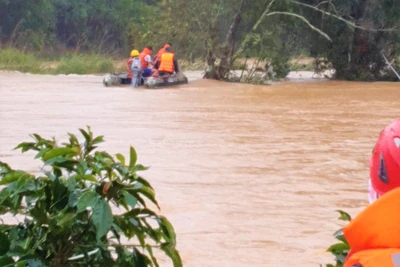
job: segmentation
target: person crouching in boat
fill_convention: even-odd
[[[142,75],[144,78],[152,76],[153,77],[158,77],[158,73],[157,69],[151,67],[152,63],[151,55],[152,53],[152,47],[150,46],[146,46],[140,54],[139,57],[141,61]]]
[[[347,225],[343,230],[344,236],[350,246],[350,250],[345,262],[344,267],[378,267],[400,266],[400,120],[396,120],[390,124],[381,132],[378,140],[374,148],[370,161],[370,167],[369,196],[370,204]]]
[[[169,74],[178,73],[179,71],[178,63],[176,59],[175,58],[175,54],[172,52],[170,47],[166,47],[165,51],[166,52],[161,55],[159,69],[158,67],[159,76],[161,76]]]
[[[133,62],[135,58],[139,57],[139,51],[134,49],[135,50],[132,50],[130,54],[130,58],[128,60],[126,64],[126,68],[128,73],[128,77],[131,78],[133,77],[132,68],[131,69],[132,62]]]
[[[166,52],[165,49],[169,47],[170,49],[172,46],[172,44],[170,43],[166,43],[163,47],[162,46],[154,57],[153,61],[153,65],[157,70],[159,67],[159,66],[162,54]]]

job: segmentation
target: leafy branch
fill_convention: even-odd
[[[114,157],[104,151],[95,151],[100,143],[104,142],[103,136],[94,137],[91,129],[87,126],[87,130],[79,129],[84,140],[81,144],[76,135],[69,133],[69,142],[58,145],[55,139],[46,139],[37,134],[32,135],[34,142],[24,142],[15,147],[23,152],[31,151],[36,152],[35,158],[43,161],[42,175],[37,177],[21,170],[15,170],[5,163],[0,162],[0,185],[5,186],[0,192],[0,215],[10,213],[24,217],[23,221],[16,225],[8,225],[3,222],[0,226],[0,265],[59,266],[159,266],[153,254],[153,249],[160,249],[171,259],[175,267],[182,267],[182,262],[176,247],[176,235],[173,227],[166,217],[160,215],[147,207],[149,201],[159,208],[153,187],[137,173],[149,168],[137,163],[137,154],[134,148],[130,147],[128,161],[121,153]],[[121,245],[121,238],[140,241],[138,245]],[[124,208],[125,212],[117,215],[113,213],[112,206]]]
[[[343,267],[344,264],[350,248],[348,243],[344,236],[342,229],[338,229],[334,234],[335,240],[336,238],[339,242],[336,243],[330,246],[327,250],[329,252],[335,257],[335,264],[336,265],[328,264],[324,267]],[[351,220],[351,216],[347,213],[341,210],[337,210],[337,211],[340,215],[338,219],[344,221],[350,222]],[[322,267],[322,265],[319,266]]]

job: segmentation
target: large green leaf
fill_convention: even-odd
[[[86,210],[87,207],[94,207],[97,202],[100,198],[100,195],[93,191],[86,191],[86,192],[82,194],[79,198],[77,205],[77,211],[78,213],[83,211]]]
[[[114,227],[117,232],[120,233],[122,232],[128,239],[132,238],[135,234],[135,230],[134,227],[135,227],[129,220],[129,219],[124,216],[115,216],[114,219],[115,222]]]
[[[0,257],[0,266],[5,267],[14,267],[14,261],[12,257],[8,256],[4,256]]]
[[[136,198],[126,191],[123,191],[123,195],[126,202],[130,207],[135,208],[137,204],[137,198]]]
[[[134,148],[131,145],[130,150],[130,160],[129,167],[134,167],[137,161],[137,154]]]
[[[131,167],[130,166],[130,171],[135,172],[148,170],[150,168],[145,166],[141,165],[143,164],[138,164],[136,165],[135,165]]]
[[[77,180],[77,181],[82,180],[93,182],[97,182],[97,181],[96,177],[92,174],[87,174],[85,175],[77,175],[73,177]]]
[[[122,154],[118,153],[117,155],[116,153],[116,158],[120,161],[122,165],[125,165],[125,158]]]
[[[94,138],[92,142],[92,144],[96,144],[104,142],[104,136],[99,136],[95,138]]]
[[[17,171],[12,171],[4,176],[3,179],[0,180],[0,185],[4,185],[9,184],[18,180],[22,178],[34,177],[32,175],[23,171],[21,171],[15,170]]]
[[[101,237],[102,237],[107,234],[111,227],[113,222],[113,218],[111,209],[107,202],[102,198],[100,198],[96,203],[94,207],[93,206],[92,221],[96,228],[96,237],[98,241]]]
[[[12,171],[11,167],[7,164],[3,162],[0,161],[0,177],[1,177],[6,174]]]
[[[1,204],[7,199],[8,199],[11,193],[9,189],[10,188],[3,188],[0,192],[0,204]]]
[[[136,182],[140,182],[139,183],[151,188],[153,191],[154,189],[149,182],[144,179],[143,178],[139,176],[136,180],[138,181]]]
[[[145,255],[139,251],[135,246],[133,249],[133,262],[131,263],[135,264],[132,266],[149,266],[151,264],[151,260]]]
[[[30,210],[30,214],[33,218],[38,224],[47,224],[48,222],[47,211],[44,203],[39,201],[38,201],[34,207]]]
[[[69,140],[70,144],[75,146],[79,146],[79,142],[77,138],[74,134],[68,133],[69,137],[70,137]]]
[[[79,147],[71,147],[73,148],[65,147],[58,147],[60,148],[55,148],[49,151],[42,157],[43,161],[47,161],[54,158],[62,156],[64,157],[68,155],[78,155],[79,151]]]
[[[53,158],[45,162],[45,165],[53,165],[53,169],[55,167],[65,168],[71,171],[73,170],[76,164],[78,164],[78,161],[65,157],[55,157],[57,158]]]
[[[171,244],[163,244],[162,246],[161,244],[161,248],[166,254],[166,255],[170,257],[173,262],[173,266],[176,267],[183,267],[182,261],[180,256],[178,252],[175,247]]]
[[[347,213],[341,210],[336,210],[340,215],[339,220],[347,221],[351,221],[351,216]]]
[[[83,129],[79,129],[80,133],[81,132],[85,139],[87,145],[88,144],[91,142],[91,138],[90,129],[88,126],[88,132],[87,132],[84,130]]]
[[[154,204],[160,209],[159,205],[155,197],[155,191],[150,187],[148,187],[143,185],[136,191],[139,193],[143,194],[145,196]]]
[[[25,261],[18,261],[15,265],[15,267],[26,267],[28,263]],[[27,266],[29,267],[29,265]]]
[[[32,142],[22,142],[24,143],[20,143],[16,148],[15,146],[14,150],[21,148],[22,153],[23,153],[32,149],[37,150],[39,149],[36,148],[36,144]]]
[[[0,232],[0,256],[2,256],[6,254],[9,250],[10,248],[10,242],[7,235],[4,233]]]
[[[159,216],[157,219],[162,230],[168,239],[167,241],[172,244],[175,245],[176,245],[176,235],[173,227],[171,223],[163,216]]]
[[[70,207],[75,207],[77,204],[79,200],[80,194],[81,193],[77,190],[73,191],[69,196],[68,205]]]
[[[116,162],[115,161],[111,155],[108,153],[103,151],[101,152],[95,152],[95,158],[98,162],[103,164],[103,166],[107,166],[111,165]]]
[[[25,260],[29,267],[46,267],[46,265],[45,265],[38,259],[28,259],[30,260]]]
[[[21,176],[16,182],[15,187],[13,193],[15,194],[24,193],[28,191],[35,191],[36,187],[35,182],[35,177],[30,175],[25,175],[27,176]]]
[[[65,212],[67,213],[62,212],[58,214],[57,219],[57,225],[62,227],[66,226],[70,226],[72,224],[72,220],[76,217],[76,213],[72,212]]]
[[[45,148],[47,149],[43,149],[38,152],[35,157],[35,159],[42,158],[47,152],[51,150],[50,148]]]
[[[328,248],[327,252],[328,250],[328,252],[337,253],[342,253],[346,252],[350,249],[348,244],[344,243],[337,243],[332,245]]]

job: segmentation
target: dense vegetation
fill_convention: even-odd
[[[26,51],[31,51],[46,57],[51,57],[68,52],[97,53],[126,57],[131,49],[151,45],[157,49],[166,42],[172,42],[174,50],[180,59],[184,59],[193,63],[197,61],[206,62],[208,66],[207,78],[250,81],[255,74],[254,70],[265,70],[263,75],[269,79],[273,73],[279,77],[285,76],[289,70],[288,60],[293,56],[304,55],[316,57],[316,70],[323,70],[325,66],[331,65],[336,71],[336,78],[350,80],[397,80],[394,72],[388,68],[384,56],[399,70],[398,55],[400,44],[400,5],[396,5],[395,0],[279,0],[206,0],[202,1],[190,0],[105,0],[79,1],[45,0],[26,1],[22,0],[0,0],[0,40],[3,46],[10,46]],[[257,59],[251,69],[242,77],[233,77],[231,71],[239,59],[251,58]]]
[[[148,169],[137,162],[136,150],[131,146],[128,160],[121,154],[117,154],[115,158],[104,151],[95,151],[99,144],[103,142],[103,136],[93,136],[89,126],[87,130],[79,129],[83,137],[83,143],[73,134],[69,134],[69,141],[59,145],[55,139],[46,139],[37,134],[33,134],[34,142],[24,142],[15,147],[23,152],[36,152],[35,158],[40,159],[43,163],[38,176],[21,170],[14,170],[7,164],[0,161],[0,215],[14,215],[18,223],[2,218],[0,226],[0,266],[29,266],[34,267],[55,266],[119,266],[124,267],[145,266],[158,266],[159,251],[164,252],[172,262],[174,267],[182,267],[182,262],[176,247],[176,238],[173,226],[165,217],[156,213],[150,207],[159,207],[151,184],[137,173]]]

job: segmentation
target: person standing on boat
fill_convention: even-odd
[[[139,51],[134,49],[135,50],[132,50],[130,54],[130,58],[128,60],[126,64],[126,68],[128,73],[128,78],[132,78],[133,75],[132,70],[132,63],[134,60],[134,59],[139,57]]]
[[[350,247],[349,253],[343,267],[394,267],[400,266],[400,119],[391,123],[381,132],[378,140],[374,148],[370,161],[370,165],[369,198],[370,204],[347,225],[343,230],[344,236]]]

